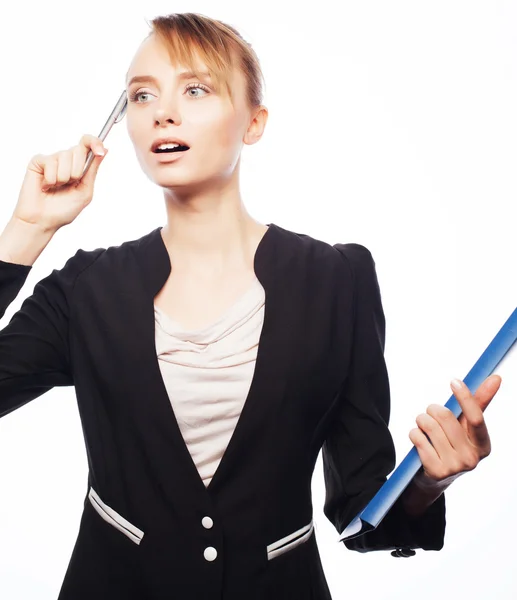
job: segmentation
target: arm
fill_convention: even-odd
[[[7,224],[0,236],[0,261],[25,267],[31,267],[52,238],[55,232],[43,229],[36,225],[32,225],[13,218]],[[21,272],[25,271],[26,276],[31,268],[26,269],[17,269]]]
[[[426,476],[421,468],[411,482],[401,495],[401,501],[403,504],[405,512],[412,516],[418,516],[424,513],[443,493],[448,486],[455,480],[457,476],[450,477],[440,481],[433,480]]]
[[[21,307],[12,317],[7,326],[0,330],[0,418],[43,394],[54,386],[72,386],[73,382],[70,360],[68,327],[69,321],[69,301],[78,274],[98,256],[100,250],[90,253],[80,250],[70,258],[61,270],[54,269],[51,274],[36,283],[33,294],[25,299]],[[0,319],[5,313],[6,309],[18,294],[32,268],[30,264],[41,252],[50,238],[34,229],[16,228],[10,224],[0,238],[0,285]],[[10,262],[6,259],[23,261],[20,263]]]
[[[366,248],[357,244],[336,244],[336,248],[350,264],[354,277],[354,312],[353,352],[348,374],[340,394],[338,410],[335,420],[322,448],[326,494],[324,513],[340,533],[377,492],[396,465],[395,447],[388,428],[390,412],[390,393],[388,376],[384,356],[385,334],[385,320],[373,258]],[[394,550],[401,548],[440,550],[443,546],[445,527],[445,498],[443,493],[421,513],[422,504],[410,515],[402,494],[376,529],[343,542],[348,549],[364,552],[379,550]]]

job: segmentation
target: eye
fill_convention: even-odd
[[[143,95],[152,95],[148,92],[142,92],[138,91],[133,93],[129,96],[130,102],[143,103],[141,102],[137,102],[138,98]],[[185,92],[191,89],[199,88],[208,93],[210,93],[209,89],[201,84],[191,84],[185,88]],[[198,95],[194,96],[190,95],[191,98],[203,97]]]
[[[186,87],[186,91],[190,90],[191,89],[197,89],[195,88],[201,89],[206,92],[209,93],[209,89],[204,86],[200,84],[190,84],[190,85]],[[196,98],[200,96],[195,95],[197,96],[190,96]]]
[[[133,92],[130,96],[129,98],[131,102],[136,102],[136,100],[139,96],[144,95],[149,95],[149,93],[145,92]]]

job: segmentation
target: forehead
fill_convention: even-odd
[[[130,77],[136,74],[149,74],[141,69],[151,69],[174,68],[171,62],[171,57],[165,45],[151,36],[143,41],[138,48],[130,64],[127,75]],[[193,48],[195,59],[194,65],[198,68],[204,68],[205,66],[195,48]],[[188,65],[177,65],[177,68],[186,67]]]
[[[127,82],[134,76],[152,75],[158,79],[186,71],[191,71],[189,65],[180,63],[178,58],[178,63],[175,65],[171,62],[172,58],[168,49],[164,44],[152,36],[150,36],[141,43],[134,56],[127,71],[125,81]],[[242,89],[246,80],[240,70],[232,67],[228,75],[228,82],[233,90],[237,90]],[[192,52],[194,58],[193,65],[194,69],[201,73],[210,70],[194,46]]]

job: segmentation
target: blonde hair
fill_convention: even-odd
[[[230,83],[231,72],[234,67],[241,70],[246,80],[246,101],[249,109],[256,108],[262,104],[264,79],[259,60],[250,43],[246,41],[236,29],[225,23],[197,13],[175,13],[163,16],[159,16],[146,23],[152,28],[147,37],[154,36],[167,47],[171,62],[175,67],[180,63],[189,67],[192,72],[197,73],[194,63],[197,55],[205,63],[217,89],[225,87],[232,103],[233,99]]]

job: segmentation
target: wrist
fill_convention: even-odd
[[[413,478],[409,486],[405,489],[401,499],[405,512],[411,517],[418,518],[442,495],[444,491],[457,476],[453,476],[442,480],[436,480],[426,475],[424,471],[419,471]]]
[[[52,237],[56,233],[57,229],[53,228],[49,228],[39,223],[33,223],[24,220],[17,217],[13,214],[10,219],[8,223],[9,226],[25,232],[25,235],[33,235],[45,237]]]
[[[445,478],[441,480],[437,480],[430,477],[422,470],[417,473],[413,478],[412,483],[418,488],[424,492],[442,491],[446,489],[459,475],[458,474]]]
[[[51,240],[55,232],[54,230],[46,230],[44,227],[19,220],[15,217],[11,217],[0,236],[0,260],[6,262],[28,266],[32,266],[41,253]]]

